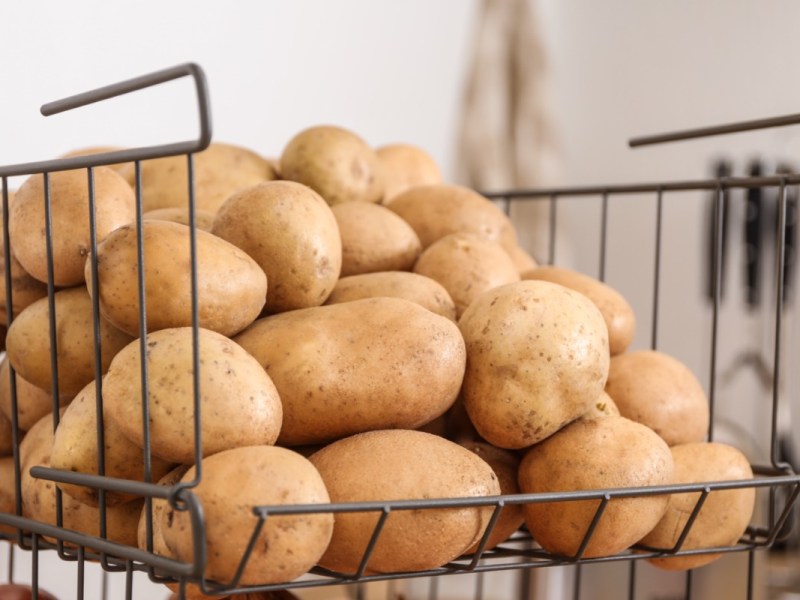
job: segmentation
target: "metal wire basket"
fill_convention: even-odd
[[[710,374],[709,398],[712,417],[707,439],[715,439],[715,389],[717,377],[718,317],[720,311],[722,236],[726,194],[732,190],[757,188],[777,190],[779,218],[776,251],[773,393],[762,408],[771,414],[770,458],[767,464],[753,465],[754,479],[563,493],[510,495],[482,498],[421,499],[397,501],[319,505],[252,506],[253,528],[237,574],[231,581],[217,582],[203,580],[207,551],[203,508],[191,490],[203,479],[199,470],[194,481],[167,487],[105,477],[101,395],[97,394],[98,431],[99,475],[89,475],[35,466],[30,473],[37,478],[92,487],[99,492],[99,538],[63,528],[60,513],[56,526],[22,517],[19,447],[21,433],[18,425],[15,376],[11,377],[14,482],[2,482],[14,486],[17,499],[15,513],[0,513],[0,523],[15,529],[14,533],[0,533],[0,538],[32,553],[34,598],[40,581],[47,582],[47,574],[38,571],[38,553],[54,550],[62,560],[75,562],[82,575],[86,561],[97,561],[106,572],[123,571],[129,583],[134,572],[145,572],[152,581],[177,583],[182,594],[189,583],[198,585],[205,593],[223,595],[247,592],[305,588],[412,578],[576,565],[575,598],[581,597],[580,567],[586,563],[629,562],[628,598],[636,597],[635,562],[654,557],[708,553],[746,553],[750,559],[746,597],[752,596],[754,552],[771,546],[785,534],[800,490],[800,477],[778,452],[779,407],[788,400],[780,395],[781,339],[786,334],[781,319],[785,280],[785,245],[788,191],[800,181],[800,175],[786,175],[550,189],[501,191],[485,194],[510,210],[523,201],[546,203],[549,208],[549,253],[543,262],[554,263],[559,207],[568,198],[600,203],[599,238],[599,279],[604,279],[607,259],[609,202],[615,197],[631,194],[650,194],[657,204],[653,226],[654,258],[649,283],[653,289],[651,348],[657,348],[662,245],[662,209],[671,197],[688,192],[714,193],[711,342],[708,350]],[[48,178],[55,171],[86,169],[89,187],[96,379],[100,381],[99,319],[93,169],[98,166],[133,161],[137,183],[141,183],[141,161],[166,156],[187,156],[190,223],[195,221],[193,155],[205,149],[211,141],[210,111],[205,77],[198,65],[186,64],[87,92],[42,106],[43,114],[50,115],[186,76],[194,78],[200,121],[197,140],[85,156],[0,167],[3,189],[3,249],[9,257],[9,177],[44,173],[48,274],[52,372],[58,372],[55,326],[52,232]],[[265,521],[279,515],[319,513],[371,512],[380,515],[358,569],[351,573],[333,572],[317,567],[298,580],[260,586],[241,586],[239,579]],[[467,507],[492,507],[492,519],[475,552],[437,568],[412,573],[370,574],[366,568],[386,522],[394,512]],[[634,547],[616,556],[586,559],[584,552],[609,503],[619,498],[697,492],[698,498],[676,545],[670,548]],[[503,506],[549,502],[573,502],[581,500],[596,501],[596,511],[577,552],[571,556],[558,556],[541,549],[524,528],[499,547],[485,549]],[[716,491],[748,487],[759,490],[768,507],[762,520],[755,518],[742,538],[735,545],[699,550],[688,550],[682,547],[706,499]],[[184,562],[153,554],[152,499],[165,499],[177,510],[188,511],[191,516],[194,560]],[[127,492],[145,498],[147,545],[143,550],[106,540],[106,492]],[[800,122],[795,116],[666,135],[633,141],[638,144],[710,135]],[[145,314],[141,186],[137,184],[138,285],[140,313],[140,345],[144,354],[147,335]],[[198,329],[195,229],[190,235],[193,330]],[[200,403],[195,384],[195,458],[200,460]],[[5,280],[9,326],[13,320],[11,275],[7,268]],[[53,380],[53,428],[59,424],[57,377]],[[143,402],[142,413],[145,440],[149,439],[148,405]],[[149,445],[145,444],[145,479],[151,481]],[[196,385],[199,368],[196,335],[193,360]],[[147,394],[147,369],[142,372],[143,394]],[[83,580],[80,576],[78,596],[83,599]],[[132,597],[132,583],[127,584],[126,597]],[[59,512],[61,491],[56,492]]]

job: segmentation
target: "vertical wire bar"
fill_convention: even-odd
[[[663,218],[663,191],[659,189],[657,193],[656,212],[656,221],[655,244],[653,294],[652,317],[651,342],[651,350],[657,350],[657,341],[659,312],[661,253],[662,220]],[[635,566],[635,561],[631,561],[631,566]]]
[[[101,600],[108,600],[108,574],[104,569],[101,573]]]
[[[194,408],[195,475],[194,481],[198,483],[202,480],[202,441],[200,383],[199,346],[199,312],[197,270],[196,223],[196,218],[194,188],[194,162],[192,154],[187,154],[187,161],[188,197],[189,205],[190,253],[191,301],[193,384],[194,394],[193,400]]]
[[[685,595],[684,593],[685,600],[691,600],[692,592],[692,588],[693,570],[689,569],[691,570],[686,571]]]
[[[432,577],[430,581],[429,594],[429,600],[438,600],[438,589],[439,577]]]
[[[557,196],[553,194],[550,198],[549,225],[548,252],[547,265],[554,265],[556,254],[556,240],[557,218]]]
[[[38,592],[39,574],[39,570],[38,539],[38,535],[34,533],[32,537],[32,544],[31,549],[32,553],[31,558],[31,577],[32,581],[31,585],[32,589],[32,599],[37,600],[39,596]]]
[[[475,588],[474,600],[483,600],[484,580],[484,572],[479,572],[475,575],[477,576]]]
[[[573,600],[580,600],[581,591],[582,573],[582,565],[579,563],[574,566],[573,591]]]
[[[783,299],[785,291],[785,282],[784,278],[785,270],[786,221],[788,190],[787,181],[783,180],[780,187],[778,210],[778,228],[776,236],[776,282],[775,333],[773,363],[772,402],[771,437],[770,449],[772,466],[778,468],[787,466],[780,461],[779,435],[778,428],[778,408],[780,397],[781,356]]]
[[[628,600],[634,600],[635,596],[636,586],[636,577],[637,573],[636,571],[637,561],[630,561],[629,566],[628,594]]]
[[[718,328],[722,275],[722,228],[724,216],[724,205],[723,201],[725,191],[723,185],[719,182],[714,200],[714,218],[713,239],[714,243],[713,262],[713,295],[712,328],[710,365],[709,400],[709,419],[708,442],[713,441],[714,433],[715,400],[716,386]]]
[[[605,191],[602,195],[601,209],[601,228],[599,262],[599,269],[598,278],[601,282],[605,282],[606,259],[607,247],[607,232],[608,210],[608,193]]]
[[[747,581],[747,600],[752,600],[753,596],[753,592],[754,568],[754,556],[755,552],[753,548],[748,551],[748,558]]]
[[[133,574],[132,561],[128,560],[126,563],[125,588],[125,600],[133,600]]]
[[[84,589],[85,585],[84,572],[85,568],[84,553],[85,550],[83,546],[79,546],[78,551],[77,580],[77,600],[83,600],[84,596]]]
[[[8,542],[8,582],[12,584],[14,583],[15,552],[15,544]]]

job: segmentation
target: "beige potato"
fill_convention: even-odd
[[[38,387],[25,380],[20,374],[15,373],[18,425],[21,430],[26,431],[47,414],[52,413],[53,407],[52,392]],[[10,367],[7,357],[3,359],[0,363],[0,412],[10,419],[12,418],[12,405]],[[59,405],[64,406],[70,402],[73,396],[67,395],[60,398]]]
[[[196,229],[197,269],[197,290],[199,325],[231,337],[256,319],[264,305],[267,292],[267,277],[256,262],[240,249],[208,232]],[[162,221],[144,221],[143,226],[147,331],[191,325],[190,228],[181,224]],[[102,315],[118,328],[134,336],[139,336],[137,235],[135,226],[125,226],[116,230],[98,246],[99,305]],[[86,261],[87,288],[91,289],[91,261]]]
[[[55,295],[56,344],[58,363],[58,394],[60,398],[72,397],[95,378],[95,357],[92,302],[85,286],[58,291]],[[9,329],[6,342],[8,359],[20,376],[35,386],[45,390],[52,390],[53,380],[50,357],[51,347],[51,337],[49,327],[49,303],[46,297],[33,303],[16,318]],[[101,357],[101,371],[105,372],[116,353],[131,341],[132,337],[101,318],[100,323]]]
[[[10,456],[0,457],[0,513],[16,514],[16,495],[14,465],[14,459]],[[0,524],[0,534],[15,535],[17,530],[7,525]]]
[[[398,271],[372,273],[342,277],[337,283],[325,304],[338,304],[362,299],[378,297],[392,297],[401,298],[418,304],[434,313],[455,321],[456,317],[455,304],[447,291],[441,284],[430,278],[415,273]]]
[[[199,329],[199,376],[201,416],[202,456],[241,446],[273,444],[277,438],[282,419],[281,400],[273,383],[258,361],[233,341],[211,330]],[[151,453],[169,462],[190,464],[195,462],[194,428],[194,381],[192,328],[167,328],[147,335],[148,394]],[[103,383],[104,410],[122,434],[141,448],[143,447],[141,365],[139,340],[126,346],[113,360]]]
[[[310,188],[294,182],[278,181],[265,183],[240,192],[229,199],[218,212],[211,231],[247,253],[267,275],[270,290],[266,295],[266,311],[273,313],[321,305],[330,294],[341,272],[342,260],[342,244],[336,220],[331,210],[322,198]]]
[[[443,414],[455,400],[462,382],[466,357],[462,338],[455,324],[411,302],[396,298],[373,298],[340,304],[289,312],[261,319],[235,338],[236,342],[253,355],[269,374],[280,394],[284,412],[279,444],[291,446],[326,442],[370,429],[416,428]]]
[[[519,281],[520,277],[510,257],[498,243],[484,239],[474,234],[462,233],[454,233],[441,238],[432,244],[423,252],[414,266],[414,272],[439,282],[448,292],[456,307],[456,318],[460,317],[473,300],[483,293],[502,285]]]
[[[53,264],[53,283],[58,286],[74,286],[84,282],[84,267],[91,245],[89,222],[88,172],[82,170],[54,172],[49,176],[51,205]],[[46,282],[48,277],[44,196],[44,179],[42,175],[34,175],[27,179],[16,193],[9,215],[9,235],[14,254],[26,272],[38,280]],[[98,167],[93,170],[94,176],[95,213],[97,241],[101,241],[118,227],[133,222],[135,218],[135,198],[133,190],[119,174],[106,167]]]
[[[625,352],[632,342],[635,335],[635,316],[632,308],[621,294],[606,284],[584,274],[564,268],[551,266],[542,266],[522,273],[522,279],[543,280],[562,285],[583,294],[593,301],[603,316],[609,331],[609,348],[612,356]]]
[[[591,404],[589,410],[584,414],[582,418],[596,418],[608,416],[620,416],[620,411],[611,397],[604,391],[603,391],[595,402]]]
[[[50,462],[53,468],[88,474],[100,474],[97,437],[98,424],[96,401],[97,387],[94,380],[82,390],[68,406],[61,417],[54,439]],[[114,421],[108,417],[108,410],[104,405],[103,414],[104,476],[135,481],[145,481],[144,455],[141,447],[128,440]],[[60,483],[59,486],[63,492],[90,506],[98,506],[99,500],[98,490],[84,486]],[[157,481],[174,466],[154,455],[151,459],[150,481]],[[138,497],[127,493],[110,491],[105,494],[106,505],[110,506],[133,500]]]
[[[521,449],[541,441],[568,423],[584,414],[601,394],[607,378],[609,361],[607,329],[599,310],[588,298],[563,286],[541,281],[521,281],[496,288],[479,296],[462,315],[459,326],[466,343],[468,362],[461,393],[469,416],[481,436],[494,445],[509,449]]]
[[[310,460],[318,469],[328,489],[332,502],[346,502],[493,496],[500,494],[500,486],[491,467],[476,454],[454,443],[434,435],[408,430],[383,430],[360,434],[333,443],[314,454]],[[366,568],[370,573],[390,573],[436,568],[460,556],[479,539],[487,527],[493,506],[450,509],[394,510],[387,519]],[[346,573],[357,572],[380,515],[373,511],[336,514],[332,540],[318,564],[326,568]]]
[[[56,507],[55,482],[31,477],[29,470],[34,466],[49,467],[51,451],[54,439],[52,415],[47,415],[33,426],[20,445],[21,471],[21,486],[23,505],[23,516],[56,526]],[[136,546],[138,519],[142,509],[142,499],[106,508],[107,528],[107,539],[125,545]],[[99,536],[99,510],[77,500],[66,494],[62,494],[63,527],[94,536]]]
[[[507,251],[517,246],[516,233],[510,220],[499,208],[486,198],[471,189],[459,186],[441,184],[414,187],[398,195],[388,203],[387,207],[409,223],[417,234],[424,249],[446,235],[460,232],[477,234],[489,240],[499,242]]]
[[[279,169],[283,179],[299,182],[312,188],[324,198],[330,206],[350,201],[379,202],[383,196],[384,186],[380,163],[374,150],[356,134],[340,127],[330,126],[315,126],[303,130],[292,138],[282,152]]]
[[[251,446],[224,451],[202,460],[202,481],[194,490],[204,509],[208,558],[204,576],[222,582],[229,582],[236,572],[258,520],[252,507],[291,504],[323,504],[331,502],[323,480],[309,460],[288,449],[271,446]],[[330,512],[316,514],[270,515],[259,534],[240,581],[241,585],[264,584],[290,581],[306,573],[319,559],[330,541],[333,528],[333,516]],[[161,529],[166,545],[180,561],[192,560],[192,537],[189,513],[168,506],[163,512]],[[183,477],[184,482],[194,477],[194,466]]]
[[[535,258],[529,254],[526,250],[517,245],[506,249],[509,255],[518,271],[521,276],[526,272],[539,266]]]
[[[274,179],[275,175],[267,160],[249,149],[237,145],[215,142],[204,151],[194,154],[195,207],[200,210],[215,213],[230,196],[237,192],[262,182]],[[144,161],[141,166],[143,209],[147,211],[169,207],[188,207],[188,161],[186,156],[181,155]]]
[[[421,252],[421,244],[415,232],[404,220],[383,206],[361,202],[352,202],[333,206],[332,210],[337,222],[342,242],[342,277],[366,273],[388,271],[410,271]]]
[[[522,460],[519,471],[519,484],[522,493],[543,493],[661,485],[673,483],[674,466],[669,447],[651,429],[622,417],[609,416],[599,419],[579,419],[530,449]],[[637,542],[659,522],[667,509],[668,495],[652,495],[610,499],[583,554],[584,558],[610,556],[621,552]],[[525,522],[534,539],[546,550],[563,556],[575,556],[600,504],[600,500],[571,500],[557,502],[529,503],[524,506]]]
[[[753,513],[756,495],[754,487],[744,487],[737,489],[712,491],[707,497],[682,546],[682,551],[735,545],[744,534]],[[674,483],[694,483],[753,479],[753,474],[747,458],[736,448],[720,443],[692,442],[671,447],[675,467]],[[697,493],[670,494],[666,512],[657,525],[641,540],[644,545],[671,550],[678,541],[701,494]],[[647,559],[649,562],[663,569],[674,570],[692,569],[706,565],[721,557],[718,553]]]
[[[670,355],[656,351],[644,350],[620,355],[611,359],[606,391],[614,400],[619,409],[621,415],[646,425],[660,435],[670,446],[683,443],[703,441],[708,432],[710,413],[709,405],[705,392],[697,379],[688,367]]]
[[[19,262],[13,255],[7,261],[0,250],[0,323],[6,324],[8,320],[8,300],[6,296],[5,277],[6,263],[10,264],[11,276],[11,287],[13,311],[16,316],[31,304],[47,295],[47,284],[34,278],[23,269]]]
[[[185,225],[189,226],[190,217],[188,207],[167,207],[148,211],[143,214],[144,219],[149,220],[161,220],[179,223]],[[210,232],[214,221],[215,213],[206,210],[196,209],[195,214],[195,223],[197,228],[206,231]]]
[[[515,453],[495,447],[485,442],[462,442],[461,445],[474,453],[485,461],[492,469],[497,477],[500,488],[500,494],[505,495],[519,494],[520,492],[517,480],[518,471],[521,460]],[[522,504],[507,504],[501,509],[500,514],[484,548],[486,552],[509,539],[520,527],[524,520]],[[480,541],[479,540],[465,552],[472,553],[477,551]]]
[[[398,143],[378,147],[375,151],[380,163],[385,187],[383,201],[384,205],[394,197],[412,187],[423,185],[438,184],[442,182],[442,176],[436,161],[423,149],[410,144]]]

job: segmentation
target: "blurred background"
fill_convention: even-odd
[[[0,165],[50,158],[71,150],[96,145],[135,146],[193,138],[197,120],[190,83],[182,81],[47,119],[37,112],[42,103],[181,62],[194,61],[205,69],[210,86],[214,137],[276,158],[293,135],[307,126],[326,123],[348,127],[373,145],[404,141],[425,148],[441,166],[445,179],[486,190],[707,178],[723,158],[734,175],[745,175],[754,160],[769,174],[783,162],[796,172],[800,154],[800,126],[631,150],[626,141],[632,136],[799,112],[800,86],[796,77],[796,30],[800,4],[789,0],[679,0],[672,2],[605,0],[413,0],[373,2],[366,0],[155,1],[43,0],[1,5],[3,50],[0,54]],[[761,305],[747,305],[744,290],[743,198],[732,197],[719,361],[719,419],[722,429],[755,459],[764,455],[768,417],[754,398],[763,397],[763,384],[754,371],[739,368],[742,355],[770,351],[775,299],[770,294],[772,247],[764,247],[765,291]],[[680,358],[708,385],[709,304],[704,280],[708,259],[708,199],[692,194],[665,198],[659,348]],[[640,319],[635,348],[650,346],[655,198],[651,196],[610,197],[606,280],[630,300]],[[556,262],[597,276],[599,202],[567,199],[560,205]],[[696,597],[741,597],[742,557],[729,557],[695,577]],[[526,206],[512,209],[523,245],[543,260],[547,212]],[[650,600],[682,597],[686,581],[644,568],[637,594]],[[588,570],[590,597],[617,597],[614,585],[625,585],[625,566]],[[42,584],[68,599],[75,589],[71,567],[51,561],[42,566]],[[534,578],[535,597],[556,598],[571,593],[567,572],[550,570]],[[797,364],[796,296],[792,296],[784,321],[786,364]],[[471,597],[464,579],[442,578],[437,592],[440,598]],[[509,597],[519,581],[500,574],[485,590],[486,597]],[[759,560],[760,597],[793,597],[789,588],[767,596],[769,566]],[[798,403],[796,374],[787,368],[781,393]],[[136,585],[137,598],[162,597],[163,591],[144,582]],[[87,598],[100,596],[99,574],[87,574]],[[796,445],[791,420],[795,405],[785,402],[788,445]],[[30,577],[24,555],[17,551],[16,579]],[[407,593],[421,593],[426,583],[417,583]]]

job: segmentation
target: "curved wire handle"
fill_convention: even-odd
[[[204,72],[198,64],[186,63],[119,82],[44,104],[41,108],[41,113],[45,116],[49,116],[157,85],[188,76],[194,79],[198,105],[199,119],[199,135],[195,140],[112,151],[90,155],[24,163],[0,167],[0,177],[6,177],[75,169],[157,158],[174,155],[195,153],[207,148],[211,140],[211,126],[208,88]]]

